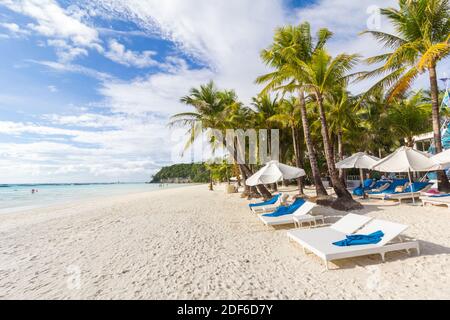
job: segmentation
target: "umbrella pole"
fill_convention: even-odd
[[[410,184],[410,188],[413,202],[414,205],[415,203],[414,192],[412,184],[411,175],[411,173],[409,169],[408,170],[408,175]]]

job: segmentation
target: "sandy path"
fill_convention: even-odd
[[[409,257],[404,253],[388,253],[386,263],[381,263],[378,256],[339,261],[332,271],[326,271],[320,260],[313,256],[305,256],[301,249],[287,240],[286,229],[267,229],[246,207],[247,202],[236,195],[226,195],[222,190],[208,192],[206,186],[193,186],[68,205],[0,216],[0,298],[117,299],[121,298],[142,299],[235,299],[272,298],[276,299],[331,298],[409,298],[413,299],[450,298],[450,209],[383,205],[375,202],[365,208],[364,214],[411,225],[406,234],[421,240],[422,255]],[[330,223],[342,214],[328,209],[318,209],[323,214],[328,214]]]

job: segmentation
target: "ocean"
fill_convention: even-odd
[[[123,195],[135,193],[182,187],[187,185],[179,184],[166,184],[162,186],[158,184],[132,183],[117,183],[115,184],[16,184],[0,184],[0,214],[31,209],[65,203],[80,200],[119,195]],[[38,191],[32,193],[33,189]]]

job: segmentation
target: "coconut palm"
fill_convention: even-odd
[[[321,126],[321,132],[323,141],[325,157],[327,162],[328,169],[335,192],[339,199],[335,204],[336,207],[348,209],[357,208],[361,206],[358,202],[354,201],[352,197],[339,177],[339,174],[335,166],[333,147],[330,140],[330,133],[324,105],[324,99],[332,93],[337,86],[345,86],[349,77],[348,72],[355,66],[359,59],[358,55],[341,54],[333,58],[327,53],[325,49],[319,49],[314,54],[309,63],[299,61],[299,72],[302,78],[303,87],[307,90],[314,96],[318,109]]]
[[[338,156],[335,162],[343,160],[345,152],[344,149],[345,142],[350,142],[343,139],[348,140],[352,138],[358,137],[360,133],[359,119],[356,112],[356,104],[355,100],[346,89],[344,86],[338,86],[327,96],[326,103],[328,109],[327,116],[329,124],[330,133],[335,139],[337,143],[337,152],[334,153]],[[345,184],[344,170],[339,170],[339,175],[344,184]],[[352,142],[356,142],[354,139]]]
[[[304,167],[303,162],[303,151],[302,144],[300,139],[301,131],[300,127],[301,123],[300,109],[297,107],[298,103],[294,96],[289,99],[283,99],[278,109],[279,113],[274,115],[268,119],[270,121],[280,123],[282,126],[291,130],[292,140],[296,164],[297,167],[302,168]],[[300,177],[298,180],[299,193],[303,195],[303,179]]]
[[[392,52],[368,58],[368,63],[384,63],[381,67],[362,75],[361,79],[383,75],[382,79],[375,84],[372,89],[382,88],[388,90],[388,97],[392,98],[400,96],[408,90],[416,78],[422,73],[428,70],[431,94],[433,132],[436,151],[441,153],[442,147],[440,127],[439,100],[439,93],[437,75],[437,63],[450,54],[450,11],[449,0],[399,0],[399,9],[391,8],[382,9],[381,13],[393,24],[396,32],[392,34],[373,30],[363,32],[373,36]],[[441,171],[440,178],[442,186],[447,189],[450,187],[447,177]]]
[[[360,141],[365,145],[360,145],[360,150],[366,150],[379,157],[379,158],[383,158],[383,154],[391,152],[390,147],[395,144],[395,136],[391,135],[390,125],[387,111],[392,103],[387,100],[384,91],[380,88],[373,91],[362,100],[358,98],[361,102],[357,111],[357,115],[360,120],[360,124],[364,130],[362,130]]]
[[[358,124],[359,120],[355,111],[355,106],[356,104],[345,87],[338,86],[327,98],[326,101],[329,107],[329,111],[326,116],[329,120],[329,127],[331,132],[336,135],[338,148],[337,153],[339,160],[343,160],[344,154],[344,134],[350,131],[354,131],[358,129]]]
[[[185,96],[180,99],[181,102],[194,108],[194,110],[190,112],[179,113],[173,116],[169,125],[179,125],[188,127],[188,132],[189,137],[185,147],[185,149],[189,148],[194,142],[194,141],[205,133],[208,137],[208,141],[214,151],[216,147],[220,145],[213,134],[212,129],[223,130],[236,127],[235,125],[244,119],[250,118],[249,114],[252,110],[242,107],[242,104],[238,102],[237,97],[234,91],[219,91],[212,81],[207,84],[190,90],[189,95]],[[250,176],[252,173],[249,167],[245,164],[239,164],[243,176]],[[263,186],[257,186],[259,192],[265,197],[271,197],[270,192]]]
[[[420,91],[411,95],[406,99],[398,99],[388,111],[388,119],[392,130],[392,134],[404,138],[407,146],[412,147],[414,146],[414,136],[428,132],[432,127],[430,119],[431,109],[431,104],[425,100],[422,92]]]
[[[300,110],[304,136],[317,195],[328,195],[321,180],[320,173],[312,139],[307,114],[304,89],[302,86],[302,78],[299,72],[299,62],[309,62],[316,51],[321,49],[332,35],[330,31],[326,29],[319,30],[314,40],[311,34],[311,29],[309,23],[305,22],[297,26],[287,26],[276,29],[272,45],[261,52],[261,58],[267,65],[274,69],[272,72],[257,78],[256,82],[260,84],[267,84],[262,92],[275,91],[290,92],[296,95],[298,98],[297,102]]]

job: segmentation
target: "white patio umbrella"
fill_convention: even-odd
[[[360,173],[361,183],[364,184],[363,169],[369,169],[376,163],[380,160],[379,158],[369,155],[363,152],[359,152],[337,163],[336,164],[336,168],[341,169],[357,168],[360,169]]]
[[[425,172],[438,170],[442,167],[431,159],[429,154],[419,151],[409,147],[401,147],[393,153],[377,162],[371,169],[384,172],[407,172],[410,184],[412,183],[411,176],[411,172]],[[411,194],[413,194],[413,191],[411,187]],[[412,201],[415,203],[414,196]]]
[[[249,178],[245,181],[248,186],[254,186],[262,184],[266,184],[275,183],[283,179],[293,179],[301,177],[307,175],[303,169],[286,165],[278,162],[279,161],[270,161],[262,168]]]
[[[450,149],[449,149],[435,155],[431,157],[432,160],[437,163],[441,165],[441,169],[446,169],[450,168]]]

